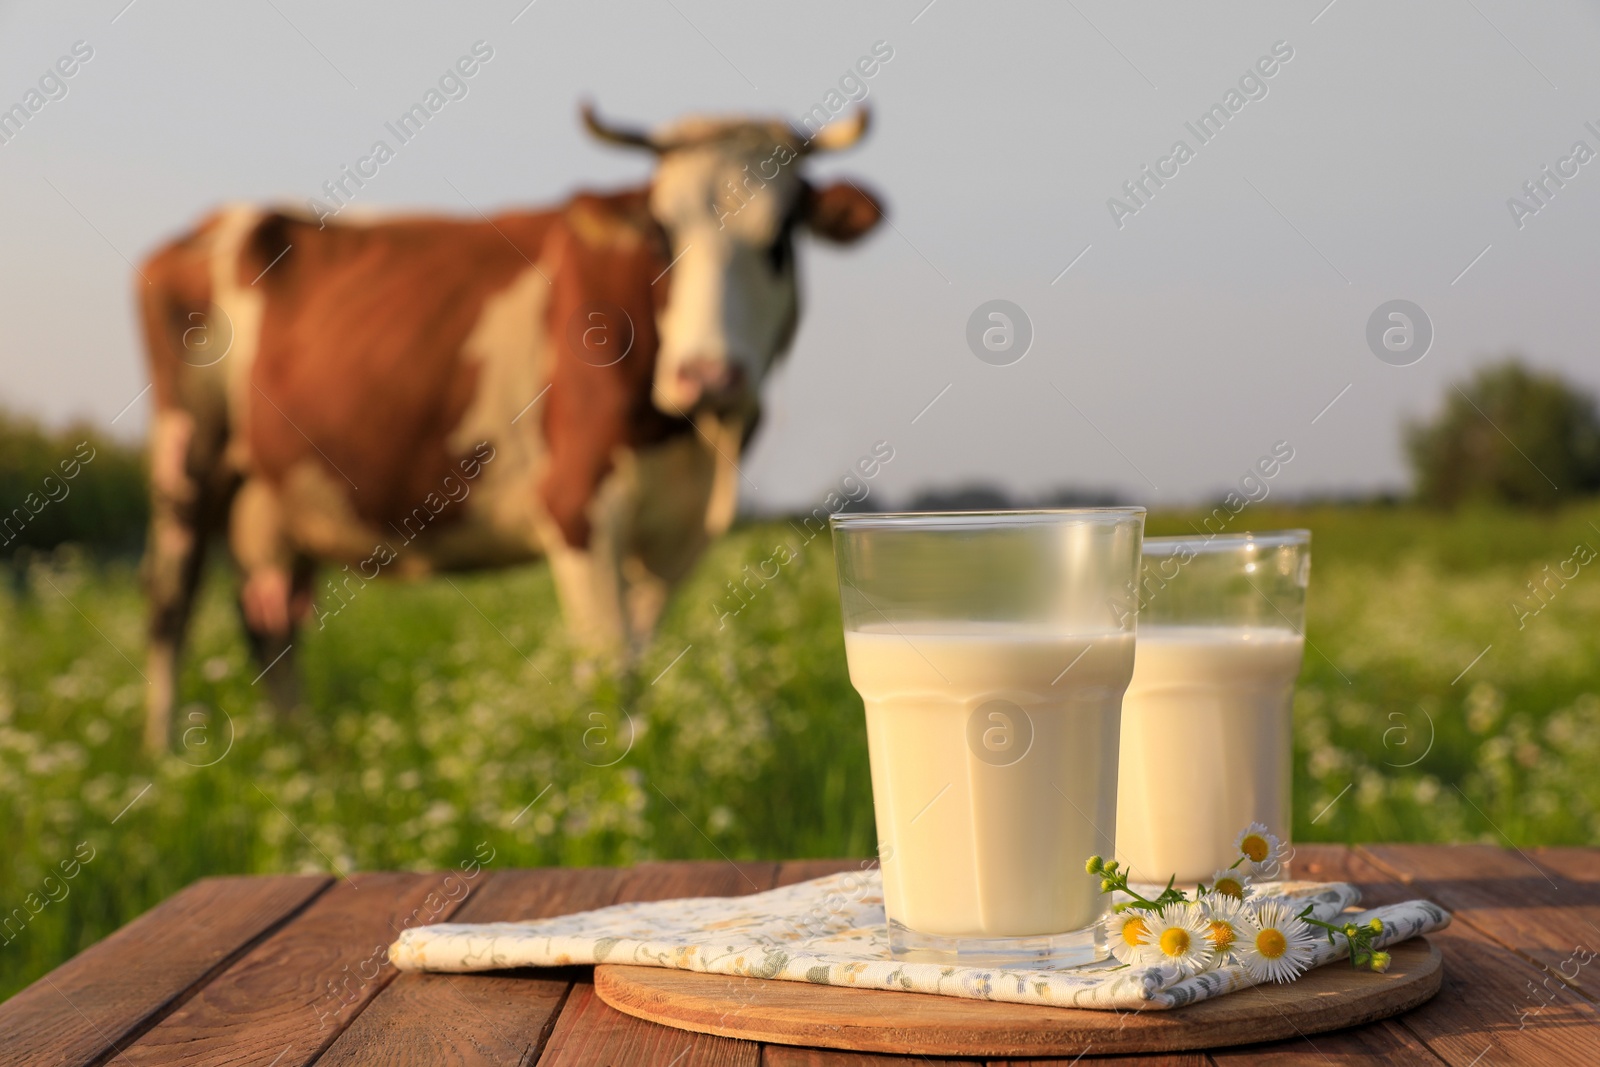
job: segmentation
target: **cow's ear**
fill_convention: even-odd
[[[802,216],[806,226],[817,236],[837,243],[850,243],[865,235],[883,218],[884,210],[879,200],[852,182],[845,181],[818,188],[806,184]]]

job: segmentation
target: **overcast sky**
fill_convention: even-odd
[[[854,249],[803,247],[804,312],[796,347],[766,387],[767,419],[747,463],[746,507],[810,506],[880,439],[896,449],[873,491],[899,502],[920,488],[986,480],[1027,495],[1061,487],[1111,489],[1136,502],[1181,502],[1223,491],[1280,440],[1295,450],[1274,488],[1289,494],[1399,487],[1405,480],[1400,421],[1435,409],[1450,381],[1509,349],[1600,390],[1594,285],[1600,215],[1600,161],[1577,163],[1575,141],[1600,152],[1600,18],[1594,5],[1575,2],[1314,0],[1291,3],[813,3],[782,5],[675,0],[316,4],[308,0],[68,2],[0,7],[0,108],[20,101],[81,40],[93,52],[0,151],[0,402],[56,422],[80,415],[138,437],[148,422],[147,380],[134,332],[132,262],[215,204],[233,200],[304,203],[481,39],[495,51],[455,99],[359,193],[363,206],[462,213],[553,203],[576,187],[642,182],[649,161],[587,140],[574,118],[578,99],[591,95],[607,114],[653,125],[692,111],[799,115],[821,101],[880,40],[894,53],[866,84],[876,123],[862,147],[815,164],[813,174],[847,173],[886,198],[893,222]],[[1366,340],[1372,312],[1396,298],[1420,305],[1435,331],[1426,357],[1405,367],[1379,361]],[[988,299],[1011,300],[1033,326],[1027,356],[1004,367],[981,361],[967,345],[968,317]],[[1276,48],[1291,57],[1240,91],[1224,130],[1203,143],[1190,128]],[[1141,206],[1122,191],[1147,166],[1177,171]],[[1575,172],[1536,203],[1521,188],[1548,167]],[[1193,158],[1163,164],[1181,139]],[[1514,218],[1510,197],[1540,209]]]

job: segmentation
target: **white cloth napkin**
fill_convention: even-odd
[[[838,874],[748,896],[682,899],[625,904],[537,921],[478,924],[437,924],[406,929],[389,949],[389,958],[402,970],[455,972],[600,963],[657,966],[712,973],[1032,1004],[1112,1010],[1166,1009],[1208,999],[1256,984],[1243,967],[1235,963],[1185,979],[1171,966],[1127,967],[1113,961],[1073,970],[1025,970],[896,961],[890,956],[879,872],[871,870]],[[1256,886],[1257,896],[1293,898],[1297,911],[1310,902],[1318,919],[1362,922],[1381,918],[1385,930],[1375,941],[1378,948],[1445,927],[1451,916],[1425,899],[1344,915],[1359,899],[1359,891],[1345,883],[1281,882]],[[1316,943],[1313,967],[1349,956],[1322,937]]]

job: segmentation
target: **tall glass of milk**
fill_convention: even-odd
[[[1083,865],[1087,856],[1114,852],[1120,708],[1134,665],[1137,574],[1144,517],[1141,507],[1003,512],[834,515],[832,523],[850,678],[864,701],[875,813],[891,950],[897,958],[979,965],[1073,967],[1104,958],[1104,898]]]
[[[1310,531],[1290,530],[1268,533],[1145,539],[1138,588],[1138,641],[1135,671],[1123,704],[1116,854],[1137,881],[1209,882],[1237,859],[1236,835],[1251,822],[1260,822],[1287,843],[1291,830],[1291,712],[1294,684],[1302,663],[1305,600],[1310,564]],[[1288,877],[1283,869],[1264,876]]]

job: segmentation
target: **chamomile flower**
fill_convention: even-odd
[[[1212,892],[1239,901],[1245,900],[1251,893],[1251,875],[1243,870],[1242,867],[1216,871],[1212,880]]]
[[[1218,958],[1235,956],[1248,936],[1253,924],[1245,907],[1239,900],[1227,895],[1213,893],[1206,896],[1203,904],[1208,928],[1207,936]]]
[[[1149,917],[1147,941],[1152,951],[1148,961],[1175,966],[1184,975],[1192,975],[1208,968],[1216,955],[1208,935],[1209,926],[1206,914],[1202,908],[1187,902],[1169,904]]]
[[[1122,963],[1137,965],[1155,962],[1153,946],[1149,942],[1149,922],[1153,917],[1148,912],[1132,909],[1108,916],[1106,922],[1110,951]]]
[[[1237,836],[1236,846],[1245,862],[1240,867],[1248,867],[1248,873],[1262,872],[1271,875],[1277,871],[1283,855],[1282,843],[1276,835],[1270,833],[1265,825],[1258,822],[1253,822]]]
[[[1287,982],[1296,978],[1308,968],[1312,959],[1313,934],[1310,927],[1281,901],[1272,900],[1261,904],[1250,912],[1245,934],[1236,947],[1236,956],[1257,981]]]

